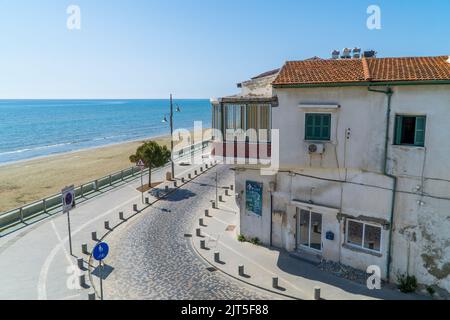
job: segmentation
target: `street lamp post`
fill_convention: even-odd
[[[174,124],[173,119],[174,115],[173,106],[173,96],[174,95],[170,94],[170,113],[169,117],[170,129],[171,152],[171,165],[172,175],[172,179],[175,179],[175,168],[173,152],[174,150],[174,143],[173,138]],[[177,105],[176,112],[181,112],[181,108]],[[166,117],[165,115],[163,122],[166,123],[168,122]]]

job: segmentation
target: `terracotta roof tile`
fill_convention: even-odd
[[[307,84],[354,83],[371,81],[372,82],[411,81],[415,81],[450,80],[450,65],[448,56],[440,56],[438,57],[385,58],[356,59],[301,61],[290,61],[285,64],[273,84],[278,85]]]

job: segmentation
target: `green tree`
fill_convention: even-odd
[[[142,160],[149,171],[149,182],[148,184],[150,188],[152,183],[151,176],[151,169],[158,168],[164,166],[171,158],[171,153],[166,146],[161,146],[157,143],[153,141],[149,141],[138,147],[138,148],[135,154],[131,155],[129,159],[132,163],[136,163],[140,160]]]

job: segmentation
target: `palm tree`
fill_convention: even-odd
[[[150,189],[152,187],[151,174],[152,169],[161,167],[165,165],[171,158],[171,153],[166,146],[161,146],[157,143],[153,141],[149,141],[138,147],[136,153],[129,158],[132,163],[136,163],[140,160],[142,160],[149,171],[149,181],[148,185]]]

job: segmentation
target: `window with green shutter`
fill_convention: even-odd
[[[395,141],[395,145],[406,145],[413,146],[424,147],[425,143],[426,120],[426,116],[417,116],[397,115],[396,118]]]
[[[311,113],[307,113],[305,120],[305,140],[310,141],[329,141],[331,138],[331,114]]]

